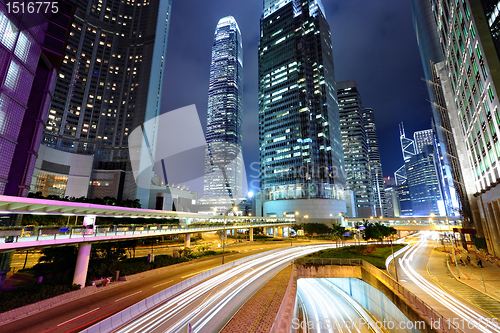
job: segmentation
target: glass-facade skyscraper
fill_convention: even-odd
[[[149,189],[141,189],[137,187],[133,176],[129,159],[128,135],[136,128],[145,122],[160,115],[160,110],[172,0],[140,0],[136,1],[108,0],[96,1],[76,0],[75,20],[72,25],[65,57],[57,79],[53,101],[50,106],[49,116],[45,129],[43,143],[49,147],[68,152],[95,156],[91,186],[89,190],[89,196],[99,195],[99,187],[103,184],[115,189],[119,199],[141,199],[141,203],[146,207],[149,196]],[[105,180],[99,170],[119,173],[118,177],[110,177],[110,173],[104,173]],[[148,148],[153,153],[156,149],[156,143],[153,139]]]
[[[74,10],[73,4],[68,1],[59,1],[57,14],[50,11],[32,14],[19,11],[15,14],[9,11],[5,5],[6,1],[0,1],[0,191],[0,195],[27,197],[29,191],[31,179],[42,137],[43,123],[47,117],[50,102],[52,99],[58,70],[61,64],[66,46],[68,33],[73,18]],[[0,253],[0,286],[3,285],[6,275],[10,270],[12,252]],[[0,219],[0,226],[20,224],[19,216],[14,214]]]
[[[429,130],[425,130],[414,132],[414,137],[415,153],[417,154],[422,152],[423,151],[423,147],[427,145],[431,145],[434,146],[434,131],[431,129],[427,129]]]
[[[377,132],[376,131],[376,127],[374,111],[372,108],[364,108],[362,112],[365,125],[365,130],[367,138],[369,159],[372,184],[372,191],[374,199],[376,214],[376,216],[380,216],[384,215],[384,208],[386,203],[385,190],[383,178],[382,164],[380,159],[380,155]]]
[[[441,185],[438,178],[437,169],[437,162],[435,157],[433,145],[424,145],[419,149],[419,153],[411,157],[406,164],[407,174],[407,182],[411,199],[412,216],[428,216],[432,214],[439,216],[443,216],[444,214],[442,202]]]
[[[360,217],[370,217],[376,215],[374,197],[374,190],[372,180],[372,174],[369,153],[369,145],[366,129],[365,119],[363,115],[363,107],[357,84],[354,80],[337,82],[337,93],[339,105],[340,122],[346,173],[347,188],[356,194],[358,215]]]
[[[263,196],[264,216],[298,215],[299,218],[307,216],[312,221],[330,217],[346,211],[344,196],[345,179],[342,146],[336,89],[330,30],[321,1],[317,0],[300,1],[296,0],[265,0],[261,23],[261,34],[259,48],[259,130],[260,152],[260,186]]]
[[[243,173],[242,144],[242,122],[243,112],[242,101],[243,79],[243,53],[241,33],[236,21],[231,15],[219,21],[215,31],[212,52],[212,59],[210,69],[210,79],[206,135],[207,145],[205,156],[204,199],[217,199],[216,204],[231,204],[231,199],[247,195],[242,191]]]

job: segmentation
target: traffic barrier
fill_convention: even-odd
[[[283,250],[284,249],[276,249],[236,260],[195,276],[175,285],[161,291],[126,309],[125,309],[82,331],[79,333],[108,333],[118,328],[128,322],[136,318],[183,291],[201,282],[226,270],[241,264],[263,256]],[[152,301],[157,299],[157,302]]]

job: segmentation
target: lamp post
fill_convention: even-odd
[[[458,262],[457,261],[455,248],[454,239],[455,237],[453,229],[452,232],[453,239],[451,239],[452,247],[455,263],[455,264],[457,271],[458,278],[460,278],[460,271],[458,266]],[[450,227],[450,226],[448,218],[447,210],[445,209],[446,218],[446,222],[448,226],[449,229]]]
[[[396,277],[396,281],[399,282],[397,268],[396,262],[396,258],[394,256],[393,245],[392,240],[392,236],[393,236],[392,234],[390,240],[391,244],[391,248],[392,256],[394,264],[394,268]]]

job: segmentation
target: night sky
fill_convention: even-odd
[[[391,176],[403,163],[399,140],[398,124],[404,121],[407,137],[412,136],[413,132],[431,128],[431,113],[426,86],[422,79],[424,75],[412,22],[410,1],[392,0],[377,1],[365,0],[323,0],[332,35],[335,68],[337,81],[352,79],[357,81],[364,107],[374,108],[384,176]],[[161,112],[166,112],[192,104],[196,105],[203,126],[206,125],[211,50],[215,28],[220,18],[230,15],[234,16],[242,32],[244,61],[244,93],[243,110],[244,114],[243,147],[247,176],[255,174],[250,168],[251,162],[258,162],[258,49],[262,0],[174,0],[172,11],[166,61],[166,73]]]

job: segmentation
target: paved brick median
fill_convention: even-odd
[[[279,273],[269,281],[244,304],[220,332],[223,333],[245,333],[268,332],[270,331],[282,302],[292,273],[292,266],[290,265]]]

